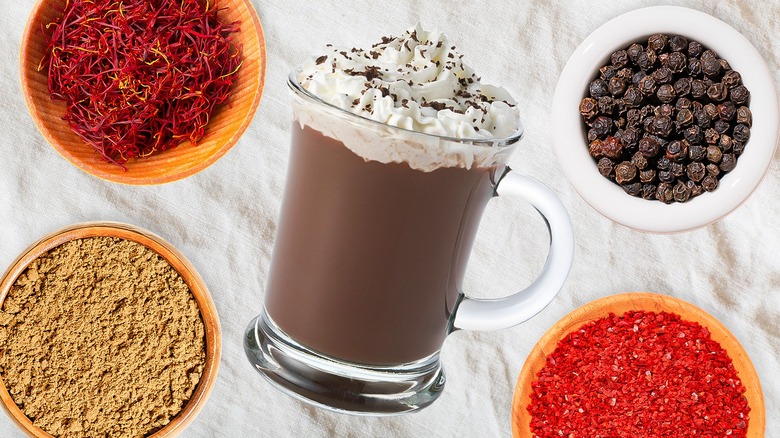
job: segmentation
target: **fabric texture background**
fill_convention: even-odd
[[[551,142],[551,103],[558,76],[571,53],[588,34],[616,15],[644,6],[670,4],[692,7],[715,16],[742,32],[760,51],[780,84],[780,4],[776,0],[672,1],[515,1],[467,2],[403,0],[370,2],[254,0],[267,38],[268,65],[264,96],[251,126],[229,153],[208,169],[179,182],[150,187],[133,187],[106,182],[80,171],[58,155],[37,130],[25,106],[18,75],[20,39],[34,0],[0,0],[0,269],[5,270],[21,251],[40,237],[65,226],[84,221],[109,220],[129,223],[157,233],[181,250],[197,268],[211,292],[221,319],[223,340],[222,360],[218,380],[207,405],[182,437],[365,437],[388,436],[494,437],[510,435],[510,411],[515,380],[531,347],[552,324],[576,307],[597,298],[628,291],[653,291],[685,299],[717,317],[737,336],[757,367],[766,402],[767,436],[780,436],[780,213],[775,196],[780,192],[780,170],[776,159],[763,182],[748,201],[725,219],[696,231],[673,235],[645,234],[620,226],[599,215],[578,196],[559,168]],[[242,333],[247,323],[260,312],[288,159],[290,113],[285,83],[287,72],[328,43],[344,46],[367,46],[386,34],[397,34],[417,22],[442,29],[485,81],[506,86],[520,103],[527,134],[509,162],[514,169],[544,182],[562,199],[573,221],[576,240],[575,259],[570,277],[557,298],[539,315],[521,326],[496,332],[459,332],[448,338],[441,353],[448,381],[442,397],[420,413],[390,418],[363,418],[336,414],[310,407],[276,390],[250,367],[242,349]],[[530,283],[544,264],[547,242],[545,225],[530,206],[501,199],[492,200],[483,219],[467,274],[466,291],[476,297],[499,297]],[[0,437],[23,437],[7,416],[0,415]]]

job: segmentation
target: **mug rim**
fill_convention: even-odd
[[[287,85],[292,92],[310,102],[321,105],[339,114],[363,124],[387,130],[394,130],[405,135],[418,136],[432,138],[442,141],[465,144],[476,147],[499,148],[503,148],[512,147],[522,139],[524,135],[524,130],[521,122],[518,127],[511,135],[504,137],[483,138],[457,137],[426,133],[392,125],[365,117],[332,104],[315,95],[303,87],[299,82],[297,78],[298,74],[302,72],[302,67],[300,66],[291,71],[288,76]]]

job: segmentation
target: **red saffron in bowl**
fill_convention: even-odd
[[[239,30],[239,22],[224,24],[217,17],[219,9],[216,0],[128,0],[108,1],[68,0],[61,19],[46,26],[54,28],[39,70],[47,69],[49,90],[53,99],[65,101],[67,106],[64,118],[75,133],[94,148],[103,158],[123,167],[129,159],[146,157],[156,152],[172,148],[187,139],[194,145],[204,136],[206,126],[216,106],[226,102],[241,65],[241,50],[233,44],[231,34]]]
[[[548,358],[532,384],[533,393],[528,408],[531,418],[531,429],[534,437],[656,437],[660,436],[745,437],[749,420],[749,410],[744,387],[726,351],[710,337],[708,329],[697,323],[683,320],[677,314],[636,311],[592,321],[567,335]]]

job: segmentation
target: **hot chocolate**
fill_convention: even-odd
[[[437,353],[449,330],[450,318],[458,300],[467,259],[481,214],[504,168],[498,156],[513,148],[470,145],[444,140],[439,136],[487,139],[515,134],[519,126],[517,108],[505,90],[483,84],[441,33],[424,31],[417,27],[397,38],[387,37],[369,50],[329,48],[326,54],[309,60],[295,76],[301,97],[293,101],[294,119],[288,179],[267,287],[266,307],[269,317],[284,332],[309,349],[349,362],[390,365],[418,361]],[[307,99],[319,100],[328,105],[311,104]]]

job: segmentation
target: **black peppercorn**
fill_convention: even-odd
[[[655,181],[657,174],[656,170],[652,169],[646,169],[639,172],[640,181],[643,183],[651,183]]]
[[[693,115],[694,115],[696,125],[703,129],[709,126],[711,122],[711,119],[708,113],[703,109],[699,109],[701,110],[694,111]]]
[[[690,160],[695,161],[703,161],[706,157],[706,147],[699,145],[692,145],[689,149],[689,156]]]
[[[663,115],[661,116],[652,117],[650,125],[647,129],[648,132],[652,134],[666,137],[672,132],[673,126],[671,118],[667,116]]]
[[[687,49],[689,45],[688,41],[684,36],[676,35],[671,37],[668,41],[669,45],[669,49],[674,52],[681,52]]]
[[[657,52],[661,51],[665,48],[668,38],[666,35],[658,33],[659,34],[654,34],[649,37],[647,45],[649,49],[653,50]]]
[[[744,106],[740,106],[737,110],[736,121],[739,124],[743,124],[749,127],[753,126],[752,125],[752,114],[749,108]]]
[[[719,167],[722,172],[728,172],[734,169],[736,165],[736,160],[737,160],[735,155],[731,153],[723,154]]]
[[[698,126],[692,126],[684,131],[684,138],[692,144],[701,144],[704,138],[702,129]]]
[[[638,87],[639,85],[639,81],[647,75],[644,71],[640,70],[633,74],[631,79],[631,83],[634,87]]]
[[[707,175],[714,177],[718,177],[720,173],[720,169],[718,168],[717,164],[710,163],[705,166],[707,171]]]
[[[640,152],[636,152],[631,158],[631,162],[635,167],[641,171],[642,170],[646,169],[648,165],[648,161]]]
[[[687,59],[685,55],[678,52],[674,52],[670,53],[666,59],[665,66],[675,73],[681,73],[687,66]]]
[[[609,80],[608,87],[609,91],[614,97],[618,97],[623,95],[626,90],[626,83],[623,79],[616,76]]]
[[[633,72],[631,68],[622,68],[617,71],[616,76],[624,80],[624,81],[628,81],[632,80]]]
[[[671,171],[672,170],[662,170],[658,172],[658,178],[661,182],[668,183],[672,182],[674,180],[674,176]]]
[[[691,78],[683,77],[674,82],[674,91],[677,96],[684,96],[688,95],[691,91]]]
[[[717,188],[718,184],[718,179],[710,175],[707,175],[702,181],[702,188],[706,191],[710,192],[715,190]]]
[[[739,142],[746,143],[750,137],[750,129],[747,125],[743,124],[737,124],[733,130],[733,139]]]
[[[637,168],[632,163],[628,161],[624,161],[619,164],[615,167],[615,178],[617,183],[622,185],[631,181],[636,177],[637,173]]]
[[[664,104],[657,106],[654,112],[655,116],[663,116],[672,117],[674,114],[675,110],[673,105],[667,104]]]
[[[613,125],[613,120],[606,116],[600,116],[593,120],[591,126],[593,131],[596,138],[604,138],[611,133]]]
[[[674,198],[673,194],[672,187],[669,183],[663,182],[657,186],[656,199],[660,201],[668,204],[673,202]]]
[[[713,50],[709,49],[703,51],[700,57],[703,60],[717,58],[717,54]]]
[[[626,184],[622,186],[625,192],[631,196],[639,196],[641,192],[642,184],[637,182],[637,183]]]
[[[691,100],[685,97],[681,97],[679,98],[678,98],[675,104],[675,109],[679,110],[686,109],[690,109],[692,108],[692,104]],[[677,89],[675,85],[675,89],[677,92]],[[679,95],[681,94],[677,93],[679,97]],[[688,85],[690,86],[690,82]]]
[[[657,86],[655,81],[651,75],[647,75],[639,81],[638,89],[645,95],[648,96],[655,94],[657,90]]]
[[[728,95],[728,91],[725,86],[721,83],[714,83],[707,89],[707,93],[708,97],[714,101],[719,102],[725,100]]]
[[[727,132],[730,128],[730,124],[726,121],[722,119],[718,119],[714,121],[713,128],[719,134],[723,134]]]
[[[688,62],[688,68],[689,72],[692,77],[696,77],[700,75],[702,69],[702,65],[700,60],[695,58],[690,58]]]
[[[660,170],[670,170],[671,168],[671,164],[672,164],[670,160],[664,156],[663,156],[658,159],[656,163],[656,167]]]
[[[724,74],[721,81],[727,88],[735,87],[741,84],[741,75],[737,71],[731,70],[727,70]]]
[[[721,71],[722,67],[718,59],[714,58],[708,58],[706,59],[702,58],[702,72],[707,76],[711,78],[716,77]]]
[[[671,82],[673,78],[673,72],[669,68],[665,67],[661,67],[653,72],[652,75],[653,78],[657,84],[666,84]]]
[[[628,56],[631,62],[635,63],[636,65],[639,56],[644,50],[644,49],[641,44],[633,43],[626,51]]]
[[[651,69],[657,60],[657,54],[652,50],[648,49],[639,54],[636,64],[642,69],[645,70]]]
[[[672,162],[670,171],[673,177],[676,178],[682,177],[685,173],[685,169],[684,165],[680,162]]]
[[[722,153],[720,149],[716,146],[708,146],[707,149],[707,160],[712,163],[718,163],[721,161],[722,157]]]
[[[704,177],[706,173],[706,169],[704,164],[700,162],[693,162],[688,165],[686,169],[686,173],[689,179],[693,181],[697,182],[701,181]]]
[[[590,83],[589,88],[589,92],[592,98],[598,98],[609,95],[609,91],[607,82],[601,79],[596,79]]]
[[[740,85],[735,87],[730,90],[730,97],[732,101],[736,104],[740,105],[745,104],[748,100],[750,95],[748,90],[744,85]]]
[[[734,119],[736,115],[737,109],[733,102],[727,101],[718,105],[719,117],[723,120],[730,121]]]
[[[711,103],[707,103],[709,104],[703,106],[703,108],[712,120],[716,119],[720,117],[720,114],[718,108],[715,104]]]
[[[651,200],[655,198],[655,193],[656,195],[657,188],[654,184],[648,183],[642,185],[642,191],[641,195],[643,199],[647,200]]]
[[[707,128],[705,131],[704,135],[704,139],[706,143],[711,145],[719,143],[718,142],[719,138],[719,134],[715,129],[711,128]]]
[[[688,184],[687,185],[691,191],[691,198],[698,196],[702,193],[703,190],[700,184],[694,182],[689,180],[686,184]]]
[[[660,151],[660,146],[658,142],[655,138],[651,137],[645,137],[639,140],[639,151],[644,157],[648,158],[652,158],[656,156]]]
[[[626,90],[623,97],[622,101],[626,108],[633,108],[637,107],[641,104],[642,100],[642,95],[635,87],[629,86]]]
[[[673,101],[676,96],[673,85],[669,84],[664,84],[659,87],[657,92],[657,96],[660,101],[664,103],[669,103]]]
[[[703,80],[695,79],[691,83],[691,94],[694,99],[699,99],[706,96],[708,86]]]
[[[678,129],[686,127],[693,123],[693,113],[687,109],[683,109],[678,112],[676,118],[676,122]]]
[[[690,198],[690,194],[691,190],[684,182],[678,181],[676,185],[674,186],[673,191],[673,196],[675,201],[680,202],[686,202]]]
[[[604,157],[598,161],[597,165],[598,169],[602,176],[609,178],[612,176],[614,169],[614,162],[608,158]]]
[[[702,45],[699,43],[695,41],[690,41],[688,45],[688,55],[691,57],[700,57],[704,49]]]
[[[600,78],[605,81],[609,81],[612,77],[614,77],[617,71],[613,66],[609,65],[605,66],[604,66],[599,69],[600,74]]]
[[[625,67],[628,63],[628,56],[626,50],[620,50],[615,52],[611,56],[611,61],[613,66],[618,69]]]
[[[731,150],[732,150],[734,141],[733,140],[729,135],[723,134],[720,137],[718,145],[722,151],[727,152]]]
[[[596,100],[592,98],[586,98],[581,101],[579,108],[579,111],[583,118],[588,120],[594,117],[598,114],[598,105]]]
[[[630,147],[636,145],[640,139],[641,133],[639,129],[631,127],[625,129],[622,133],[621,140],[625,146]]]
[[[616,102],[612,97],[608,96],[603,97],[598,99],[598,110],[601,114],[608,115],[612,115],[614,112],[616,106]]]

